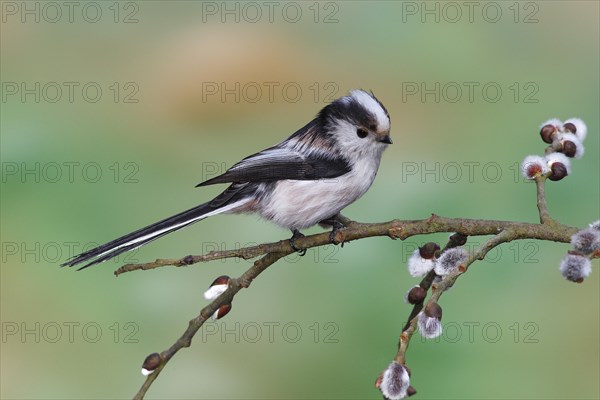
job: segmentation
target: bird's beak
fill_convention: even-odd
[[[386,144],[393,144],[393,142],[389,134],[387,134],[379,141]]]

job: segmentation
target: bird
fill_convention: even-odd
[[[333,243],[336,232],[344,227],[340,211],[361,197],[371,186],[378,171],[383,152],[392,142],[390,134],[390,119],[388,111],[371,91],[356,89],[328,104],[317,113],[316,117],[279,144],[246,157],[218,176],[200,183],[196,187],[229,183],[228,187],[212,200],[145,227],[72,257],[61,265],[70,267],[86,263],[77,270],[92,266],[144,245],[163,236],[206,218],[220,214],[256,213],[263,218],[291,231],[290,247],[303,254],[295,245],[296,239],[304,236],[299,230],[319,224],[333,227],[330,236]]]

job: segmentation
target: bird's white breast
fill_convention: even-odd
[[[360,197],[368,190],[372,183],[379,167],[380,157],[365,157],[356,162],[353,166],[351,171],[337,178],[316,180],[283,180],[276,183],[272,192],[261,201],[257,210],[261,216],[283,227],[291,229],[302,229],[314,225],[323,220],[335,215],[348,205],[352,203]]]

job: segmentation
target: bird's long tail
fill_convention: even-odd
[[[71,267],[82,263],[89,262],[78,269],[81,270],[98,263],[105,261],[125,252],[135,249],[167,234],[175,231],[210,216],[226,212],[240,205],[239,202],[229,204],[219,207],[215,207],[213,202],[208,202],[195,207],[123,236],[97,247],[76,256],[61,265]]]

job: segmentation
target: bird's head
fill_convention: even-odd
[[[377,99],[373,93],[362,90],[352,90],[349,94],[336,100],[321,110],[319,117],[328,134],[334,137],[340,147],[346,152],[370,153],[375,152],[380,154],[392,141],[390,135],[390,120],[388,112],[381,102]]]

